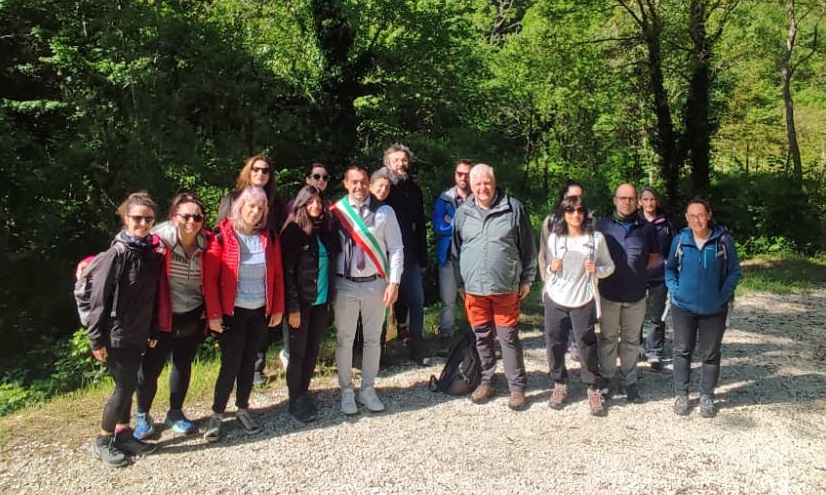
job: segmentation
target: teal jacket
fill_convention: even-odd
[[[685,228],[673,239],[665,269],[665,282],[671,297],[672,304],[684,310],[697,315],[705,316],[717,314],[725,310],[733,295],[741,274],[739,261],[734,243],[730,235],[721,226],[714,226],[710,236],[700,250],[696,244],[690,228]]]
[[[490,210],[484,210],[478,206],[472,195],[455,211],[452,250],[457,277],[457,287],[472,295],[491,295],[516,293],[521,285],[533,283],[536,273],[536,258],[532,227],[529,219],[521,202],[498,189]]]

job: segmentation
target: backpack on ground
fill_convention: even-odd
[[[446,363],[438,379],[431,374],[429,389],[434,392],[440,391],[449,395],[465,395],[473,391],[481,382],[482,371],[481,364],[476,346],[476,338],[472,331],[466,330],[451,350]]]
[[[98,270],[105,269],[102,265],[101,261],[103,252],[97,254],[83,270],[81,276],[76,280],[73,291],[76,303],[77,310],[80,321],[82,327],[87,328],[89,324],[90,316],[93,305],[91,298],[93,290],[93,276]],[[116,315],[119,287],[119,280],[124,268],[124,261],[126,249],[124,245],[120,242],[113,244],[113,248],[117,251],[115,273],[115,287],[109,316],[113,318],[117,316]]]

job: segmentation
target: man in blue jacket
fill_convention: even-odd
[[[620,386],[625,390],[627,401],[635,403],[643,402],[637,381],[637,363],[640,350],[640,330],[645,314],[645,299],[647,275],[647,268],[655,266],[659,257],[656,236],[652,226],[637,216],[637,190],[632,184],[622,184],[617,188],[613,198],[615,211],[597,222],[596,229],[603,234],[616,268],[612,275],[599,281],[602,315],[598,347],[599,360],[603,378],[610,382],[617,373],[616,363],[618,354],[620,361]]]
[[[439,319],[439,326],[440,348],[445,346],[453,334],[455,319],[455,306],[457,294],[457,285],[453,263],[450,257],[453,220],[456,210],[465,200],[470,193],[469,174],[473,163],[467,159],[461,159],[456,163],[454,177],[455,185],[442,192],[435,203],[432,221],[433,229],[437,238],[436,253],[439,266],[439,284],[441,304]]]

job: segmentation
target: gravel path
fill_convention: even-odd
[[[439,372],[441,363],[425,368],[404,367],[381,373],[378,390],[388,407],[385,413],[343,417],[338,411],[338,396],[330,378],[313,385],[322,410],[320,420],[306,427],[292,421],[287,414],[285,391],[282,382],[252,397],[265,431],[248,438],[229,420],[226,439],[213,447],[199,437],[182,438],[163,432],[160,451],[123,469],[107,470],[91,458],[91,441],[62,443],[58,433],[49,444],[11,436],[0,455],[0,494],[44,493],[199,494],[239,493],[408,494],[457,493],[527,494],[540,493],[690,494],[751,493],[804,494],[826,493],[826,348],[823,325],[826,315],[826,288],[801,296],[752,295],[738,300],[730,329],[725,335],[718,416],[710,420],[700,418],[696,408],[689,417],[674,416],[670,368],[660,375],[643,368],[642,389],[646,404],[628,405],[622,397],[612,400],[607,418],[592,418],[586,409],[584,387],[576,377],[572,379],[570,403],[562,412],[549,409],[544,345],[538,328],[526,328],[523,334],[526,350],[529,408],[520,414],[507,409],[504,378],[497,383],[497,399],[480,407],[468,400],[431,393],[426,386],[429,375]],[[208,417],[208,403],[187,407],[192,417]]]

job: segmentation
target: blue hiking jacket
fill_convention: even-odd
[[[739,261],[734,243],[730,235],[721,226],[714,226],[710,237],[699,250],[690,229],[685,227],[673,240],[665,270],[665,282],[671,297],[672,304],[688,312],[698,315],[705,316],[717,314],[725,310],[728,303],[732,298],[741,274]],[[677,254],[681,249],[682,255]]]
[[[444,265],[450,258],[453,221],[457,207],[456,192],[456,187],[454,186],[442,192],[435,202],[432,220],[432,226],[437,238],[436,252],[437,260],[440,265]],[[446,215],[451,219],[449,222],[445,220]]]

